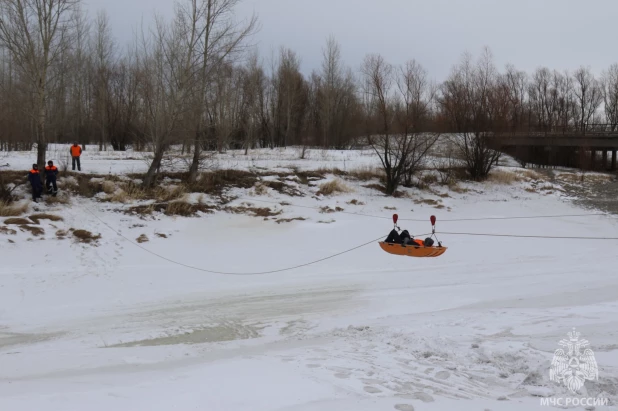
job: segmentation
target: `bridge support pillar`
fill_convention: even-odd
[[[611,171],[616,171],[617,167],[616,169],[617,151],[618,150],[612,150],[612,156]]]
[[[606,149],[603,149],[602,154],[602,166],[601,170],[604,171],[607,169],[607,162],[608,154]]]
[[[591,170],[595,170],[596,168],[596,149],[592,148],[590,154],[590,165],[589,169]]]

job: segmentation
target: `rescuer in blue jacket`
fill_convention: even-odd
[[[37,164],[33,164],[31,169],[28,175],[28,179],[31,185],[32,189],[32,198],[34,202],[37,202],[37,198],[41,198],[42,188],[42,183],[40,175]]]
[[[50,160],[45,168],[46,182],[46,186],[48,193],[52,193],[52,185],[53,187],[53,195],[56,195],[57,191],[58,191],[57,186],[57,182],[58,168],[52,163],[54,162]]]

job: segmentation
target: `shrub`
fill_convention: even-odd
[[[26,225],[35,224],[34,222],[26,218],[9,218],[4,221],[4,224],[9,225]]]
[[[102,190],[107,194],[113,194],[116,190],[116,185],[114,182],[105,180],[102,184]]]
[[[100,234],[95,236],[89,231],[81,229],[77,229],[79,230],[72,230],[72,235],[76,238],[78,242],[90,244],[90,243],[98,241],[101,237],[101,235]]]
[[[186,195],[187,191],[184,186],[177,186],[172,188],[166,187],[160,187],[155,190],[155,197],[158,202],[168,202],[181,199]]]
[[[522,180],[522,178],[517,174],[502,170],[494,170],[489,174],[488,179],[490,181],[499,184],[509,185],[513,184]]]
[[[349,172],[349,176],[358,180],[363,181],[368,181],[374,179],[379,179],[384,177],[384,171],[377,168],[367,166],[352,170]]]
[[[58,196],[48,196],[45,198],[45,202],[47,205],[64,204],[68,204],[70,203],[70,199],[68,196],[60,194],[62,195]]]
[[[11,235],[16,235],[17,232],[16,231],[5,226],[0,226],[0,234]]]
[[[61,221],[63,221],[63,218],[59,216],[48,214],[35,214],[28,217],[37,224],[40,224],[40,220],[48,220],[56,222]]]
[[[34,235],[35,236],[39,236],[44,235],[45,232],[43,228],[29,225],[21,225],[19,226],[22,231],[28,231]]]
[[[0,200],[0,217],[14,217],[19,216],[26,212],[28,208],[28,204],[24,203],[25,204],[13,204],[7,201]]]
[[[346,193],[353,191],[348,187],[339,179],[334,180],[326,183],[321,184],[319,190],[317,194],[320,195],[320,194],[325,195],[330,195],[337,192]]]

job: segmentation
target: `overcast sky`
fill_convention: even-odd
[[[500,69],[508,62],[530,73],[541,65],[560,70],[574,70],[581,65],[588,66],[597,74],[618,60],[618,29],[615,24],[618,13],[618,0],[244,0],[237,9],[239,19],[246,18],[255,12],[259,18],[262,30],[253,38],[263,56],[268,57],[282,45],[297,51],[302,60],[302,71],[307,74],[313,69],[319,69],[324,45],[328,36],[333,34],[341,46],[343,58],[356,71],[367,53],[381,53],[390,63],[399,64],[414,58],[421,63],[435,80],[442,81],[448,74],[452,65],[459,60],[463,52],[468,51],[477,57],[484,46],[490,47]],[[141,18],[150,23],[154,11],[171,16],[173,0],[84,0],[88,11],[92,16],[99,9],[105,9],[109,13],[116,38],[122,43],[129,41]]]

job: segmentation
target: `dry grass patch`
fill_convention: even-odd
[[[255,195],[262,196],[267,194],[268,190],[267,191],[267,186],[259,182],[255,184],[255,185],[253,188],[253,194]]]
[[[518,172],[525,178],[535,180],[539,180],[542,178],[541,174],[538,173],[532,170],[525,170]]]
[[[351,170],[348,174],[349,177],[362,181],[369,181],[375,179],[380,179],[384,177],[384,171],[378,168],[366,166],[367,167],[362,167],[357,169]]]
[[[59,230],[55,232],[57,238],[61,240],[65,239],[68,234],[68,232],[64,230]]]
[[[43,213],[41,214],[36,214],[29,216],[30,220],[34,221],[36,224],[40,224],[40,220],[49,220],[54,222],[63,221],[62,217],[50,214]]]
[[[113,194],[116,190],[116,185],[114,182],[105,180],[107,181],[103,181],[101,185],[103,192],[105,192],[107,194]]]
[[[187,217],[196,216],[198,212],[207,213],[211,214],[216,207],[206,205],[201,203],[197,204],[192,204],[185,201],[174,201],[169,203],[165,209],[165,214],[169,216],[175,215],[176,216],[182,216]]]
[[[45,202],[47,205],[68,204],[70,203],[70,198],[64,195],[59,195],[61,196],[48,196],[45,198]]]
[[[528,187],[524,189],[526,190],[524,191],[531,193],[538,193],[537,190],[533,189],[535,188]]]
[[[370,184],[366,185],[363,185],[363,187],[373,189],[379,191],[384,194],[386,194],[386,188],[383,186],[379,184]]]
[[[281,219],[276,220],[276,223],[279,224],[284,223],[288,223],[294,221],[305,221],[306,219],[307,218],[299,217],[295,217],[297,218]]]
[[[183,186],[178,186],[174,187],[158,187],[155,191],[155,199],[159,202],[168,202],[182,199],[187,193],[187,189]]]
[[[344,211],[344,209],[340,207],[337,206],[335,209],[330,208],[329,206],[325,206],[320,208],[320,213],[331,213],[340,212]]]
[[[389,210],[396,210],[396,207],[393,207],[385,206],[384,209]]]
[[[237,206],[235,207],[228,207],[224,208],[224,211],[231,212],[235,214],[247,214],[252,215],[256,217],[271,217],[279,215],[283,212],[281,211],[274,212],[269,208],[261,208],[241,206]]]
[[[144,234],[141,234],[136,240],[137,242],[141,244],[142,243],[147,242],[149,241],[148,237]]]
[[[25,213],[28,209],[28,203],[20,204],[11,204],[6,201],[0,201],[0,217],[16,217],[21,215]]]
[[[131,207],[121,211],[124,213],[130,215],[138,215],[142,216],[146,215],[150,215],[156,211],[160,212],[161,211],[165,211],[166,206],[162,204],[151,204],[147,205],[143,205]]]
[[[352,205],[364,205],[366,204],[355,199],[352,200],[348,202],[347,203],[347,204]]]
[[[26,230],[35,236],[40,236],[45,234],[45,232],[43,228],[35,226],[29,225],[19,225],[20,229],[25,232]]]
[[[312,181],[320,180],[325,178],[324,174],[322,174],[316,171],[297,171],[296,174],[302,184],[308,185]]]
[[[522,177],[515,173],[510,172],[502,170],[494,170],[488,177],[488,181],[499,184],[510,185],[523,180]]]
[[[9,218],[4,221],[4,224],[9,225],[24,225],[37,224],[32,221],[26,218]]]
[[[317,175],[321,175],[322,177],[329,174],[339,176],[346,176],[348,173],[338,168],[331,168],[321,167],[314,171]]]
[[[352,191],[349,187],[344,184],[341,180],[337,179],[321,184],[317,195],[331,195],[335,193],[348,193]]]
[[[146,205],[135,206],[121,211],[129,215],[137,215],[141,216],[150,215],[156,212],[161,212],[169,216],[178,216],[189,217],[196,216],[198,212],[209,213],[213,213],[213,210],[218,209],[215,207],[203,204],[193,204],[183,201],[174,201],[167,204],[163,203],[157,203]]]
[[[294,187],[287,184],[281,181],[265,181],[261,183],[265,186],[269,187],[282,194],[285,194],[289,196],[296,197],[303,197],[304,195],[303,193]]]
[[[168,238],[168,236],[166,234],[162,233],[155,233],[156,236],[160,238]]]
[[[434,184],[438,183],[439,179],[437,175],[433,174],[425,174],[421,176],[419,180],[423,183],[423,186],[427,187],[433,184]]]
[[[94,235],[89,231],[81,229],[76,230],[72,229],[71,230],[73,235],[76,239],[79,242],[89,244],[98,241],[101,237],[101,235]]]
[[[91,198],[103,191],[103,182],[95,181],[91,181],[92,177],[85,175],[78,175],[76,178],[77,182],[77,186],[75,189],[78,195],[83,196],[81,197]]]
[[[212,172],[202,173],[199,179],[193,184],[189,184],[188,189],[192,192],[196,192],[208,194],[216,194],[221,195],[226,187],[235,187],[248,189],[254,186],[258,180],[258,176],[249,172],[238,170],[219,170]]]
[[[449,190],[453,191],[453,192],[461,194],[466,193],[469,191],[468,189],[461,187],[456,183],[453,183],[448,185]]]
[[[335,220],[329,220],[327,221],[321,220],[316,223],[325,224],[330,224],[336,222]]]
[[[558,179],[563,179],[567,181],[577,183],[581,183],[602,184],[610,182],[614,178],[612,175],[604,174],[595,174],[582,173],[578,174],[565,174],[558,176]]]
[[[122,185],[120,189],[116,188],[108,197],[107,200],[113,202],[123,203],[123,204],[146,199],[148,194],[139,186],[133,182],[129,182]]]
[[[0,226],[0,234],[11,235],[16,235],[16,230],[10,228],[5,226]]]
[[[434,206],[438,206],[441,200],[427,199],[421,199],[419,200],[415,200],[414,203],[417,204],[424,204]]]

